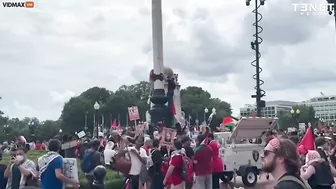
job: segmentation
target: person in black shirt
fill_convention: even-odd
[[[321,158],[323,158],[327,163],[328,161],[328,157],[326,152],[325,151],[328,147],[328,145],[326,139],[323,137],[319,137],[315,139],[315,141],[316,151],[320,154]]]
[[[181,141],[183,145],[183,147],[186,153],[187,157],[190,157],[188,158],[193,159],[194,154],[194,150],[192,149],[190,145],[191,141],[190,137],[188,136],[183,136],[182,140]],[[186,189],[191,189],[193,185],[193,180],[189,181],[186,181],[185,186]]]
[[[308,184],[300,178],[300,166],[301,168],[299,156],[297,152],[296,146],[291,140],[283,138],[278,138],[276,137],[269,142],[264,149],[264,151],[261,155],[262,167],[262,171],[267,173],[271,173],[275,180],[277,181],[274,187],[276,189],[308,189],[310,188]]]
[[[191,144],[191,140],[189,136],[183,136],[182,140],[181,141],[183,145],[183,147],[185,150],[187,157],[189,157],[191,160],[194,155],[194,151],[190,145]]]
[[[163,163],[163,157],[161,152],[159,148],[160,142],[158,139],[154,139],[153,141],[152,148],[150,155],[150,157],[152,161],[152,166],[149,168],[148,173],[151,178],[151,189],[162,189],[164,188],[163,181],[163,175],[161,171],[162,161]]]
[[[0,164],[0,189],[4,189],[6,188],[7,180],[4,176],[4,173],[7,167],[7,165],[5,164]],[[1,149],[0,151],[0,162],[2,159],[2,153],[3,153]]]
[[[336,176],[336,171],[328,162],[323,159],[317,151],[312,150],[308,152],[306,159],[306,163],[305,165],[301,167],[301,178],[308,180],[309,185],[314,189],[331,189],[333,184],[335,183],[333,177]]]

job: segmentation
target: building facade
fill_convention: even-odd
[[[265,117],[276,117],[280,111],[289,111],[293,108],[291,107],[298,104],[298,102],[288,101],[276,100],[278,101],[267,101],[266,103],[266,107],[262,108],[262,116]],[[245,117],[247,117],[255,114],[256,112],[256,105],[247,104],[245,107],[240,108],[240,116]]]
[[[323,95],[319,97],[310,98],[312,99],[303,102],[300,104],[304,104],[308,106],[312,106],[314,109],[316,118],[320,118],[321,119],[325,122],[330,122],[328,123],[335,122],[336,120],[336,95],[332,96],[325,96]]]

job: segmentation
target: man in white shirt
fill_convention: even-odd
[[[134,147],[128,147],[129,155],[130,153],[131,163],[131,168],[129,174],[129,175],[131,179],[131,189],[139,189],[139,177],[142,165],[146,165],[147,159],[147,154],[145,149],[143,148],[142,147],[144,143],[144,137],[142,136],[138,136],[136,139]]]
[[[109,166],[111,163],[112,159],[116,153],[116,152],[117,151],[113,150],[114,146],[114,142],[110,141],[109,141],[106,146],[104,152],[104,159],[105,165]]]

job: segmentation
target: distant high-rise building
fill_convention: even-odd
[[[276,101],[267,101],[266,103],[266,107],[262,108],[262,116],[265,117],[276,117],[280,111],[289,111],[293,108],[291,107],[298,104],[298,102],[288,101],[278,100]],[[247,104],[245,107],[240,108],[240,116],[245,117],[252,116],[255,114],[256,110],[256,105]]]
[[[306,101],[300,103],[308,106],[312,106],[314,109],[316,118],[319,118],[324,120],[324,122],[330,122],[328,123],[335,122],[336,120],[336,95],[332,96],[326,96],[322,93],[321,92],[321,96],[312,98]]]

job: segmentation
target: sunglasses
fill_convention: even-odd
[[[266,150],[265,149],[263,153],[265,157],[272,153],[276,153],[274,151]]]

